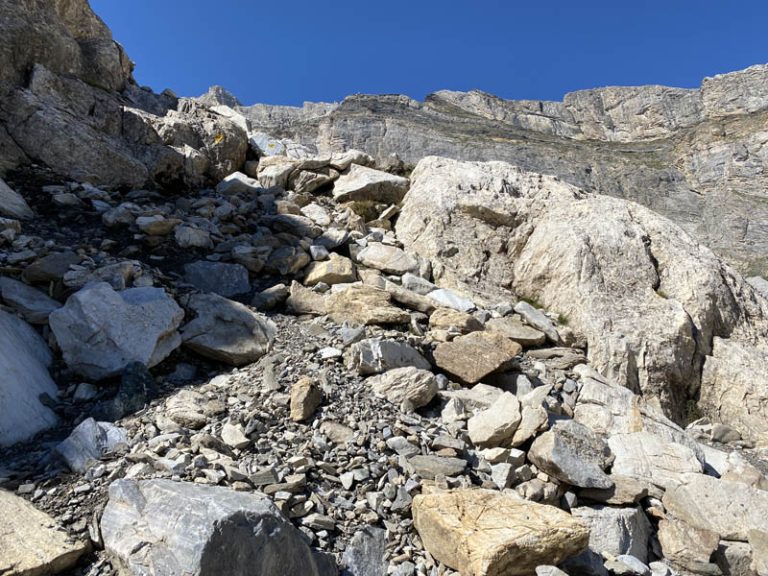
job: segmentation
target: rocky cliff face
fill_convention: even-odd
[[[403,96],[352,96],[337,104],[307,104],[302,108],[257,105],[238,108],[257,129],[315,147],[323,153],[351,147],[361,149],[382,160],[394,153],[411,166],[428,154],[475,161],[501,160],[537,172],[555,175],[585,190],[636,201],[668,217],[747,273],[764,274],[768,271],[768,176],[765,168],[768,161],[768,65],[705,79],[697,91],[656,86],[607,88],[568,93],[562,102],[510,101],[477,91],[466,93],[443,91],[431,95],[422,103]]]

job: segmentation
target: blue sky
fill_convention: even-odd
[[[402,93],[421,100],[428,93],[441,89],[466,90],[477,88],[506,98],[558,100],[568,91],[610,85],[660,84],[695,88],[703,77],[768,62],[768,3],[763,0],[559,0],[555,1],[475,0],[387,0],[383,1],[257,0],[91,0],[92,7],[108,24],[136,64],[136,80],[159,91],[167,87],[184,96],[201,94],[212,84],[222,84],[245,103],[300,104],[305,101],[337,101],[352,93]]]

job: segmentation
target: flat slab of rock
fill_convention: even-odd
[[[213,294],[194,294],[189,299],[188,305],[198,316],[182,328],[182,338],[185,346],[206,357],[236,366],[254,362],[268,352],[276,336],[277,328],[266,316],[252,311],[244,305]]]
[[[390,370],[380,375],[369,378],[367,382],[377,396],[382,397],[399,406],[404,405],[411,410],[425,406],[434,398],[438,391],[437,381],[432,372],[410,366]]]
[[[504,495],[494,491],[464,489],[416,496],[412,508],[414,524],[427,551],[440,561],[463,574],[491,576],[513,576],[533,573],[537,566],[546,563],[558,564],[569,557],[578,554],[587,547],[590,532],[586,526],[559,509]]]
[[[663,502],[668,514],[695,528],[719,533],[721,539],[748,542],[749,530],[756,530],[768,533],[768,492],[754,488],[740,482],[727,481],[701,474],[687,474],[682,479],[682,483],[667,490],[664,495]]]
[[[7,576],[44,576],[61,572],[74,566],[82,554],[88,550],[84,543],[73,541],[52,517],[39,510],[22,498],[4,490],[0,490],[0,516],[3,520],[0,526],[0,574]]]
[[[476,307],[475,303],[471,300],[450,289],[441,288],[432,291],[427,294],[427,297],[434,301],[437,305],[447,307],[462,312],[469,312],[475,309]]]
[[[612,462],[612,456],[608,445],[598,436],[588,428],[572,420],[562,420],[555,423],[550,430],[535,439],[530,449],[527,457],[542,471],[562,481],[577,487],[607,489],[613,487],[613,482],[604,471]]]
[[[341,292],[333,294],[327,297],[325,310],[334,322],[339,323],[349,322],[355,324],[370,325],[409,324],[410,316],[408,312],[396,306],[391,303],[391,296],[387,291],[366,285],[354,285]]]
[[[419,268],[419,263],[417,259],[399,248],[385,244],[372,242],[357,254],[358,261],[364,265],[381,271],[390,274],[402,275],[407,272],[416,272]]]
[[[497,332],[518,343],[525,347],[542,345],[546,340],[546,335],[542,332],[524,324],[517,316],[511,316],[502,318],[494,318],[488,321],[485,326],[486,330],[493,332]]]
[[[530,304],[524,301],[519,301],[514,308],[515,312],[521,316],[529,325],[545,334],[548,339],[555,343],[559,342],[559,336],[555,326],[551,319],[542,312]]]
[[[34,213],[22,196],[11,188],[0,178],[0,215],[12,218],[23,220],[34,218]]]
[[[451,342],[439,344],[434,352],[435,363],[438,367],[459,379],[463,382],[472,384],[478,382],[488,375],[509,365],[516,356],[522,352],[522,347],[517,343],[501,335],[487,332],[474,332],[455,339]]]
[[[333,193],[334,199],[339,203],[351,201],[372,201],[384,203],[397,204],[402,200],[408,189],[409,183],[408,179],[356,164],[351,164],[347,173],[341,175],[334,184]]]
[[[24,318],[28,322],[35,324],[46,324],[49,314],[63,305],[49,297],[45,293],[22,282],[3,276],[0,280],[0,291],[3,300]]]
[[[133,288],[117,293],[106,283],[95,283],[82,289],[70,297],[63,307],[50,314],[49,321],[68,367],[88,378],[99,380],[118,374],[130,363],[137,361],[151,367],[159,363],[181,344],[181,338],[177,330],[184,316],[183,310],[160,288]]]
[[[325,574],[297,530],[279,511],[267,496],[257,493],[241,493],[225,488],[162,480],[143,481],[119,480],[110,485],[109,499],[101,520],[101,529],[106,551],[125,574],[176,576],[188,575],[213,576],[224,573],[233,576],[249,576],[255,573],[291,576],[320,576]]]
[[[46,343],[33,328],[16,316],[0,310],[0,402],[0,446],[7,446],[27,439],[39,432],[55,425],[58,421],[56,415],[38,399],[44,393],[53,398],[58,394],[58,390],[47,369],[52,360],[52,354]]]
[[[216,262],[198,261],[185,265],[184,269],[186,281],[202,291],[218,294],[225,297],[233,296],[249,292],[251,288],[247,269],[243,265]]]
[[[450,457],[444,457],[436,455],[416,455],[409,458],[408,462],[415,473],[424,478],[432,480],[438,475],[451,476],[456,476],[462,474],[467,466],[467,462],[463,459]]]

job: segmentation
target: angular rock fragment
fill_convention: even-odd
[[[277,328],[270,320],[261,314],[253,312],[244,305],[213,294],[194,294],[189,298],[188,305],[198,316],[182,328],[182,339],[185,346],[206,357],[236,366],[254,362],[268,352],[276,336]]]
[[[578,487],[607,489],[613,487],[613,482],[604,471],[611,463],[613,458],[609,448],[603,440],[586,427],[572,420],[562,420],[555,423],[549,431],[536,438],[531,446],[528,457],[539,469],[564,482]]]
[[[106,551],[124,573],[142,576],[147,574],[216,576],[224,571],[230,576],[248,576],[256,573],[295,576],[324,576],[330,573],[324,570],[298,532],[264,494],[235,492],[230,489],[163,480],[136,481],[119,479],[110,486],[108,502],[101,519],[101,529]]]
[[[408,254],[399,248],[385,244],[372,242],[357,254],[358,261],[364,265],[381,271],[390,274],[396,274],[401,275],[407,272],[414,272],[419,270],[419,263],[416,258]]]
[[[522,350],[521,346],[515,342],[497,334],[485,332],[474,332],[455,339],[451,342],[439,344],[433,353],[436,365],[457,378],[463,382],[473,384],[478,382],[490,374],[507,367]]]
[[[371,201],[396,204],[403,200],[409,184],[408,179],[355,164],[351,164],[347,173],[341,175],[334,184],[333,193],[334,199],[339,203],[351,201]]]
[[[517,398],[512,394],[505,392],[486,409],[472,416],[468,422],[468,430],[469,436],[475,446],[482,448],[489,448],[510,445],[515,432],[521,421],[520,404]]]
[[[427,405],[437,393],[438,389],[436,378],[430,371],[417,368],[410,366],[389,370],[382,374],[372,377],[367,380],[375,394],[399,406],[404,405],[413,410]]]
[[[33,324],[46,324],[49,314],[63,305],[49,297],[44,293],[21,282],[3,276],[0,280],[0,292],[3,300],[23,317],[27,321]]]
[[[308,286],[313,286],[321,282],[330,285],[355,282],[357,278],[355,266],[351,260],[335,253],[330,253],[328,260],[312,262],[307,268],[304,283]]]
[[[150,367],[159,363],[181,344],[181,338],[177,331],[184,315],[183,310],[161,288],[133,288],[117,293],[106,283],[90,284],[71,296],[63,307],[50,314],[49,322],[69,367],[86,377],[96,380],[100,380],[117,374],[131,362],[138,361]]]
[[[59,526],[53,518],[39,510],[25,500],[5,490],[0,490],[0,514],[3,524],[0,534],[0,573],[6,576],[40,576],[58,573],[73,567],[88,548],[85,543],[75,541],[67,536],[66,532]]]
[[[184,266],[186,281],[202,291],[213,293],[226,297],[242,294],[250,291],[249,275],[247,269],[243,265],[203,261],[197,261]]]
[[[293,384],[291,388],[290,401],[290,407],[291,419],[296,422],[305,421],[311,417],[322,402],[322,394],[320,390],[309,377],[302,377]]]
[[[446,492],[415,496],[412,508],[415,526],[425,547],[435,558],[463,574],[473,574],[489,576],[510,576],[531,574],[539,564],[558,563],[586,549],[589,538],[589,529],[568,514],[554,507],[534,503],[503,495],[493,491],[463,489]]]
[[[412,367],[423,370],[429,370],[431,366],[427,360],[413,347],[405,343],[392,340],[366,339],[352,345],[347,356],[347,362],[349,367],[356,370],[362,375],[376,374],[403,367]]]
[[[572,510],[573,516],[583,521],[589,529],[589,549],[598,554],[609,554],[613,556],[624,554],[630,554],[643,562],[647,561],[649,540],[653,532],[652,527],[641,508],[615,508],[607,506],[594,506],[590,507],[577,507]]]
[[[24,220],[30,219],[34,217],[34,213],[22,196],[11,188],[0,178],[0,215],[15,219]]]
[[[335,322],[340,324],[346,322],[363,325],[407,324],[411,320],[408,312],[391,304],[391,297],[389,293],[383,290],[366,285],[353,285],[346,289],[329,296],[326,306],[327,313]]]
[[[502,318],[495,318],[488,321],[485,326],[486,330],[493,332],[497,332],[525,347],[542,345],[546,340],[546,335],[542,332],[522,323],[517,316],[510,316]]]
[[[553,322],[542,312],[525,301],[520,301],[515,306],[515,312],[521,316],[528,324],[546,335],[549,340],[555,343],[559,343],[559,336]]]
[[[100,461],[104,455],[114,451],[118,446],[127,444],[128,438],[127,431],[107,422],[97,422],[92,418],[88,418],[78,425],[68,437],[55,448],[58,453],[65,461],[72,471],[83,473],[94,462]]]

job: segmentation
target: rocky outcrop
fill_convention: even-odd
[[[765,201],[768,132],[764,127],[768,107],[767,65],[704,79],[699,91],[656,86],[599,88],[567,94],[562,102],[505,100],[479,91],[465,93],[444,91],[429,95],[423,104],[404,96],[354,95],[337,104],[307,104],[302,108],[257,105],[238,108],[255,127],[276,137],[292,139],[326,154],[354,146],[383,162],[393,153],[412,166],[425,156],[436,155],[471,161],[503,160],[531,171],[556,175],[582,189],[636,201],[661,213],[745,271],[764,274],[768,271],[766,229],[768,210]]]
[[[701,381],[701,368],[708,356],[728,364],[729,358],[712,345],[717,336],[754,349],[754,343],[768,334],[768,304],[738,274],[671,222],[636,204],[609,197],[589,194],[554,178],[526,172],[504,163],[468,163],[429,157],[418,164],[397,225],[397,233],[409,251],[441,263],[433,268],[439,284],[459,286],[480,294],[512,294],[536,300],[565,319],[571,329],[586,336],[590,363],[603,373],[633,390],[658,396],[668,412],[681,419],[688,399],[697,396]],[[716,413],[715,403],[703,392],[702,409]]]

